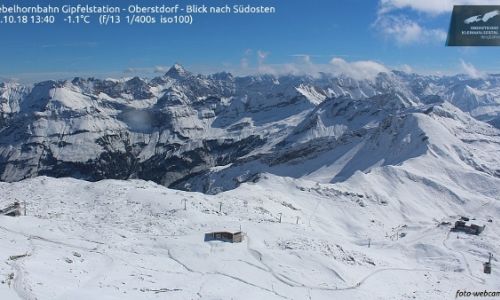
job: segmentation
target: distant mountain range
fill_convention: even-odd
[[[424,176],[426,164],[442,164],[441,175],[451,176],[451,170],[475,173],[498,181],[500,174],[500,74],[474,80],[466,76],[426,76],[400,72],[380,73],[375,80],[356,80],[347,77],[324,74],[317,76],[276,76],[266,75],[239,77],[226,73],[196,75],[175,64],[165,75],[151,79],[133,78],[120,80],[85,78],[76,78],[70,81],[49,81],[28,85],[6,82],[0,84],[0,180],[9,182],[42,175],[57,177],[72,177],[93,181],[109,178],[118,179],[138,178],[181,189],[214,193],[233,188],[246,181],[257,180],[262,172],[298,178],[310,178],[320,182],[339,182],[371,172],[388,172],[387,166],[410,165]],[[410,169],[397,169],[406,172]]]

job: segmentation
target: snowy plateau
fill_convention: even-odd
[[[466,294],[487,291],[491,295],[480,299],[499,299],[500,288],[500,74],[477,79],[461,76],[428,76],[392,71],[367,81],[325,74],[317,76],[283,76],[261,75],[238,77],[225,73],[198,76],[175,64],[165,75],[151,79],[138,78],[112,79],[79,78],[26,85],[7,81],[0,83],[0,210],[15,202],[21,203],[21,217],[0,215],[0,299],[447,299],[474,299]],[[479,235],[450,230],[460,217],[469,217],[473,223],[486,225]],[[204,239],[207,232],[244,232],[241,244]],[[482,271],[492,252],[491,275]]]

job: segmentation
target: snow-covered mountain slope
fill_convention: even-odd
[[[437,102],[416,107],[397,95],[385,95],[363,100],[355,101],[345,98],[326,100],[313,111],[284,139],[269,153],[239,160],[223,168],[215,168],[176,184],[178,188],[213,194],[236,187],[242,182],[256,179],[262,171],[278,175],[312,180],[323,183],[348,181],[355,175],[372,177],[383,169],[391,173],[395,170],[401,170],[401,176],[410,178],[423,185],[432,185],[450,188],[449,182],[455,182],[456,189],[481,192],[482,185],[472,184],[469,177],[474,176],[486,185],[500,187],[500,131],[492,126],[474,119],[447,102]],[[464,194],[456,190],[455,194]]]
[[[36,84],[20,100],[14,87],[5,86],[2,110],[2,121],[0,143],[0,174],[2,180],[13,181],[38,175],[69,176],[92,180],[108,178],[138,178],[151,179],[167,185],[174,181],[200,169],[229,162],[235,157],[240,157],[264,144],[268,136],[282,135],[284,127],[291,127],[301,120],[298,116],[305,114],[326,97],[319,90],[302,82],[301,78],[289,77],[280,82],[272,76],[234,78],[229,74],[217,74],[209,76],[193,75],[176,65],[164,76],[148,81],[138,78],[121,81],[76,78],[72,81],[56,82],[51,81]],[[282,110],[281,115],[272,111],[278,108]]]
[[[373,81],[329,76],[257,76],[235,77],[230,74],[195,75],[176,64],[163,76],[152,79],[103,80],[76,78],[71,81],[48,81],[29,86],[10,83],[0,84],[0,180],[14,183],[0,183],[0,208],[17,200],[26,204],[27,216],[16,218],[0,216],[0,253],[1,299],[117,299],[226,299],[454,299],[458,290],[499,291],[500,274],[495,267],[491,275],[482,274],[482,265],[489,252],[498,253],[500,246],[498,234],[500,209],[500,130],[494,126],[497,119],[499,76],[480,79],[427,76],[394,72],[377,76]],[[450,233],[450,225],[460,216],[470,216],[487,225],[480,236]],[[204,233],[223,230],[237,231],[241,229],[246,235],[242,244],[203,242]]]
[[[404,108],[404,114],[444,100],[450,102],[480,120],[497,125],[500,78],[492,75],[485,79],[472,79],[460,76],[450,77],[423,76],[398,72],[380,75],[374,80],[355,80],[344,76],[336,77],[326,74],[317,77],[303,76],[274,76],[268,75],[235,77],[227,73],[208,75],[196,75],[175,64],[165,75],[153,79],[131,78],[119,80],[107,80],[76,78],[70,81],[48,81],[25,87],[15,83],[0,84],[0,179],[9,182],[40,175],[59,177],[69,176],[93,181],[109,178],[118,179],[137,178],[154,181],[167,186],[180,186],[189,178],[215,167],[219,167],[296,148],[298,152],[307,142],[317,142],[325,149],[340,136],[345,139],[344,130],[356,135],[374,132],[377,126],[391,122],[390,117],[399,115]],[[335,103],[342,103],[343,109],[319,118],[315,112]],[[324,146],[321,138],[329,142]],[[357,112],[358,108],[367,112]]]
[[[495,261],[492,275],[482,274],[482,264],[490,252],[497,253],[500,249],[498,217],[500,213],[498,186],[483,186],[484,193],[490,193],[491,197],[467,194],[457,196],[468,201],[460,202],[448,193],[429,194],[435,187],[408,182],[393,169],[392,179],[387,182],[370,181],[368,176],[359,179],[355,190],[347,186],[262,174],[257,183],[245,183],[236,189],[214,196],[171,190],[151,182],[106,180],[92,183],[71,179],[35,178],[16,183],[0,183],[0,205],[4,205],[15,199],[26,204],[26,216],[15,218],[0,216],[0,257],[0,299],[228,299],[454,299],[457,290],[478,291],[495,291],[499,289],[500,275]],[[452,222],[465,211],[487,225],[481,236],[452,233],[446,222]],[[204,242],[204,233],[223,230],[236,231],[241,229],[245,235],[242,243]]]

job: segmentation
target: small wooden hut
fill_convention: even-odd
[[[212,232],[210,233],[206,233],[205,236],[205,242],[212,241],[220,241],[234,243],[238,243],[242,242],[243,238],[243,236],[242,232],[234,232],[236,233],[228,232]]]

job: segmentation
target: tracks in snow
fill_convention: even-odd
[[[485,280],[481,278],[476,276],[472,273],[470,265],[464,253],[458,250],[456,250],[448,246],[446,242],[448,241],[451,232],[449,231],[448,231],[445,236],[445,237],[442,242],[443,246],[448,250],[452,252],[458,253],[462,258],[462,260],[465,265],[470,278],[484,285],[485,281]]]
[[[406,268],[385,268],[376,270],[372,272],[363,278],[355,284],[350,286],[339,288],[315,286],[310,286],[300,283],[280,274],[278,274],[269,266],[263,261],[263,255],[257,250],[250,247],[250,238],[246,235],[247,241],[247,248],[252,256],[262,264],[272,276],[282,283],[290,287],[299,288],[305,288],[309,290],[336,291],[343,291],[356,289],[362,286],[367,280],[376,275],[384,272],[395,271],[422,272],[433,272],[433,270],[428,269]],[[332,270],[341,278],[340,274],[334,270]]]

